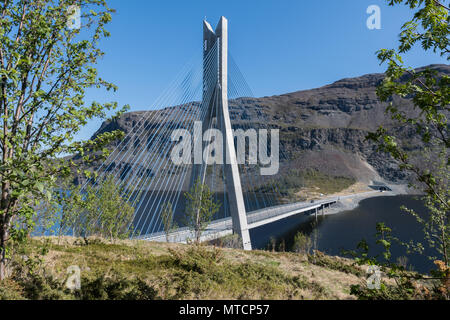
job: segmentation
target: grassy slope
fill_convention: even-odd
[[[155,298],[170,299],[354,299],[349,293],[350,285],[363,282],[365,273],[357,267],[352,266],[350,260],[318,254],[315,258],[300,254],[259,251],[248,252],[232,249],[217,249],[213,247],[197,247],[178,244],[154,243],[142,241],[120,241],[115,244],[97,243],[82,245],[74,243],[74,239],[66,238],[58,245],[55,240],[41,265],[46,274],[51,274],[57,282],[64,283],[67,266],[78,265],[82,270],[82,286],[86,283],[98,283],[99,276],[103,279],[139,279],[155,291]],[[12,280],[3,286],[10,289],[6,296],[20,298],[30,298],[25,289]],[[50,295],[50,298],[74,298],[70,296]],[[33,242],[36,249],[37,240]],[[100,298],[95,296],[91,294],[92,298]],[[37,298],[43,297],[38,294]]]

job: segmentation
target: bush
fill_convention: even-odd
[[[222,248],[241,249],[243,249],[242,241],[240,236],[237,234],[232,234],[220,238],[216,240],[211,241],[212,244]]]
[[[12,279],[6,279],[2,281],[0,281],[0,300],[21,300],[23,299],[22,294],[22,289],[16,282],[11,280]]]
[[[95,235],[110,239],[112,241],[116,239],[123,239],[129,237],[134,216],[134,209],[126,200],[123,187],[112,177],[109,177],[104,180],[99,182],[95,188],[90,186],[86,187],[86,194],[80,202],[75,213],[77,225],[76,232],[86,238],[89,236]]]
[[[310,237],[302,233],[303,232],[298,232],[295,236],[294,238],[293,251],[299,253],[305,254],[309,254],[312,248],[312,241]]]
[[[185,193],[185,196],[187,200],[186,209],[186,217],[185,215],[186,224],[193,233],[197,244],[200,243],[202,234],[210,223],[213,216],[220,209],[220,205],[214,201],[213,193],[212,193],[207,185],[202,183],[200,179],[197,179],[195,183],[191,188],[190,191]]]
[[[157,292],[154,288],[150,286],[144,281],[138,278],[136,279],[128,279],[121,276],[107,277],[103,274],[92,279],[86,278],[82,279],[81,289],[75,292],[76,297],[83,300],[153,300],[157,298]]]
[[[339,258],[335,257],[335,258],[328,256],[323,253],[316,250],[313,255],[308,255],[308,261],[318,266],[333,270],[355,275],[359,277],[365,276],[365,272],[358,267],[349,263],[344,262]]]
[[[174,266],[185,270],[189,272],[195,272],[203,274],[208,272],[211,268],[222,260],[222,253],[219,249],[209,250],[200,245],[193,245],[185,252],[180,252],[175,250],[169,249],[172,259],[173,257]]]
[[[46,275],[37,274],[24,277],[6,280],[0,285],[0,300],[22,299],[37,300],[153,300],[157,298],[157,291],[142,280],[138,278],[134,279],[129,279],[119,275],[111,277],[107,277],[103,275],[95,276],[91,278],[85,277],[81,279],[81,290],[70,291],[65,285],[65,282]]]

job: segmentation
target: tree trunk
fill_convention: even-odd
[[[0,281],[6,279],[6,254],[7,244],[9,233],[9,219],[7,210],[8,206],[8,189],[9,185],[6,183],[2,183],[1,197],[0,204]]]
[[[200,207],[197,211],[196,220],[196,243],[199,244],[200,242],[201,232],[200,228],[201,230],[199,219],[200,221]]]
[[[444,223],[444,225],[441,229],[441,237],[443,252],[444,261],[447,267],[449,266],[449,262],[447,250],[447,239],[446,234],[447,236],[445,229],[446,229],[446,225]]]
[[[7,259],[6,254],[7,242],[9,234],[8,229],[9,231],[9,222],[7,221],[6,214],[1,215],[0,228],[0,281],[5,279],[7,274],[6,265]]]

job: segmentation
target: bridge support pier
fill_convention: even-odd
[[[237,161],[234,140],[228,106],[228,20],[224,17],[221,18],[215,32],[207,21],[204,21],[204,56],[206,57],[216,43],[218,44],[217,84],[215,89],[219,95],[217,113],[217,123],[221,130],[224,138],[224,161],[225,181],[226,191],[229,201],[229,207],[232,219],[233,231],[241,237],[244,250],[250,250],[252,249],[241,183]],[[207,66],[204,66],[204,79],[206,78]],[[213,104],[208,101],[202,101],[210,104],[209,108],[213,108]],[[204,93],[203,100],[207,99]],[[211,121],[211,119],[206,119],[206,121]],[[209,85],[205,84],[206,88]]]

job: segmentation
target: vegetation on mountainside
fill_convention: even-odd
[[[331,176],[323,173],[317,170],[298,170],[292,169],[287,174],[283,174],[275,180],[272,180],[260,187],[256,189],[256,192],[271,193],[275,190],[284,197],[296,200],[305,200],[307,199],[302,199],[296,194],[304,188],[312,189],[319,193],[326,195],[336,193],[348,188],[356,182],[355,178],[339,176]]]

